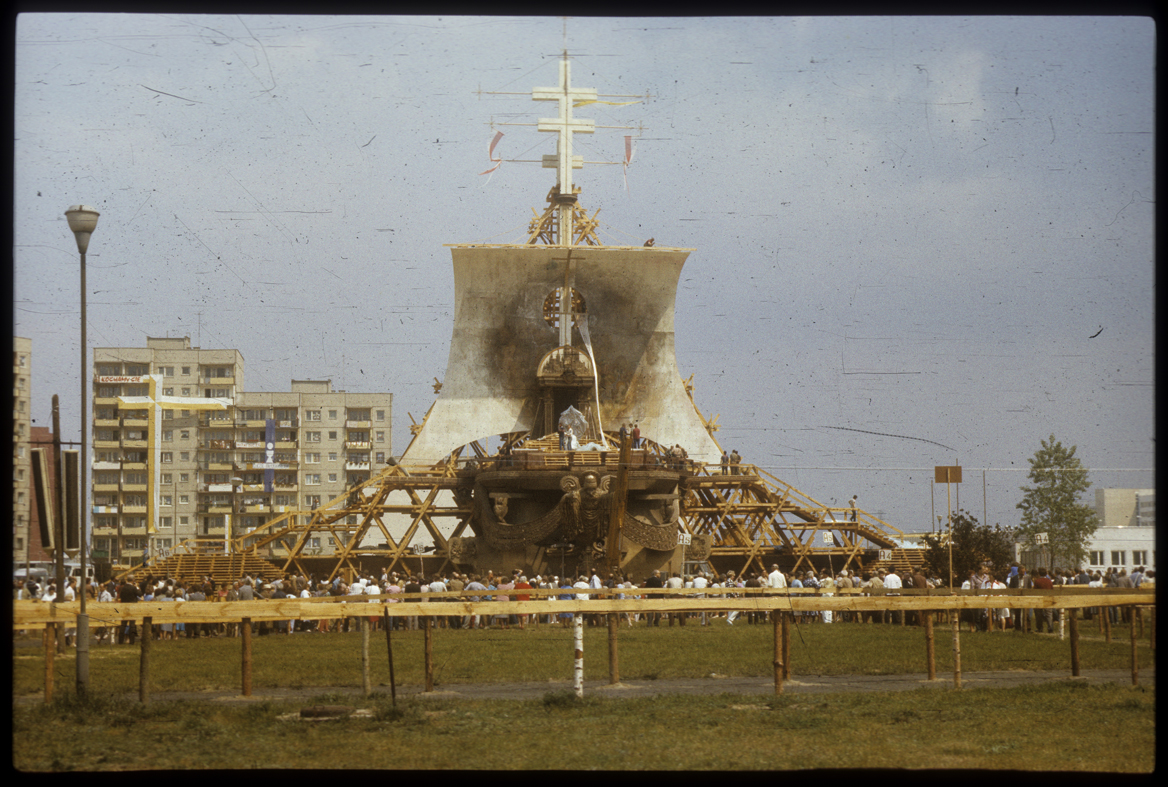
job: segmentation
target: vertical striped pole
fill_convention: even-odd
[[[578,612],[574,612],[573,616],[574,650],[574,689],[577,697],[583,697],[583,616]]]

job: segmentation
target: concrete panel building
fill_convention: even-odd
[[[13,560],[16,565],[24,565],[29,558],[32,489],[30,456],[31,444],[31,391],[30,387],[32,351],[31,339],[14,336],[13,365],[13,462],[12,467],[13,499],[12,528]]]
[[[238,350],[194,348],[188,338],[148,338],[146,348],[94,348],[92,506],[94,564],[130,566],[192,540],[207,548],[223,547],[226,537],[240,535],[283,511],[312,509],[338,496],[386,461],[391,453],[392,394],[333,391],[331,381],[292,381],[290,392],[248,392],[244,390],[244,358]]]
[[[1091,569],[1103,571],[1109,568],[1131,570],[1139,565],[1155,570],[1155,489],[1096,489],[1096,510],[1100,523],[1088,547],[1089,553],[1088,564]]]

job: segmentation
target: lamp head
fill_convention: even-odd
[[[79,253],[86,254],[92,232],[96,229],[99,212],[95,209],[86,205],[76,205],[70,207],[65,213],[70,229],[75,236]]]

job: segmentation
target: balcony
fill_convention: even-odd
[[[367,441],[356,441],[346,440],[344,444],[347,449],[359,449],[370,450],[372,446],[371,442]]]
[[[348,470],[357,471],[361,470],[368,471],[370,468],[370,462],[366,461],[362,462],[358,461],[345,461],[345,469]]]
[[[147,506],[143,505],[123,505],[121,508],[121,514],[139,514],[143,515],[147,513]],[[130,529],[124,527],[123,532],[129,533]],[[143,528],[141,532],[145,532]]]
[[[121,462],[117,461],[102,461],[98,460],[93,462],[92,469],[97,470],[119,470],[121,467]]]
[[[141,428],[147,428],[149,423],[148,418],[140,416],[135,413],[133,416],[128,415],[123,417],[122,426],[124,427]]]
[[[243,509],[242,513],[270,513],[271,507],[267,505],[245,505]]]
[[[96,406],[101,405],[112,405],[116,406],[119,402],[118,397],[93,397],[92,404]]]
[[[250,419],[237,422],[237,425],[246,428],[259,428],[261,429],[266,428],[267,423],[266,419]]]
[[[299,423],[299,419],[293,419],[291,420],[280,420],[276,422],[278,427],[287,428],[294,428],[298,427]]]
[[[108,449],[117,449],[121,448],[121,443],[117,440],[94,440],[93,447],[95,450]]]
[[[148,448],[148,441],[143,439],[142,440],[130,439],[124,439],[121,444],[121,447],[129,449],[144,449]]]
[[[231,450],[235,448],[235,440],[213,439],[208,439],[199,445],[199,450]]]
[[[274,443],[276,449],[294,449],[298,446],[296,441],[278,441]]]
[[[205,470],[212,471],[232,471],[236,468],[232,462],[208,462],[204,467]]]
[[[204,489],[201,491],[213,493],[232,493],[233,488],[231,483],[215,483],[211,484],[206,484]]]
[[[94,537],[102,537],[117,536],[117,527],[105,527],[93,526],[92,533]]]
[[[141,484],[133,484],[127,482],[122,485],[122,491],[127,492],[141,492],[143,493],[148,491],[148,485],[143,483]]]
[[[124,526],[121,529],[121,534],[125,536],[146,535],[147,530],[145,526],[138,527]]]
[[[237,449],[263,450],[266,446],[264,441],[248,441],[236,440],[234,447]]]
[[[101,492],[116,492],[120,491],[120,487],[118,483],[94,483],[92,486],[92,491],[96,493]]]
[[[346,420],[345,427],[349,429],[368,429],[372,427],[372,421],[364,420],[365,421],[350,420]]]
[[[99,418],[94,420],[94,426],[99,427],[112,427],[116,428],[122,426],[118,419],[105,419]]]
[[[273,484],[273,490],[279,492],[293,492],[298,490],[298,484],[294,483],[290,484]]]
[[[204,506],[200,506],[200,511],[210,514],[230,514],[234,513],[232,505],[212,505]]]
[[[147,469],[147,463],[144,461],[137,461],[128,459],[123,461],[121,467],[125,470],[143,470]]]
[[[209,525],[203,529],[203,534],[214,536],[214,535],[223,536],[225,532],[225,526],[221,524],[219,525]]]

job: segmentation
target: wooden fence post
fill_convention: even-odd
[[[936,679],[934,630],[933,611],[924,611],[927,665],[928,680],[932,681]]]
[[[368,615],[359,615],[361,635],[362,690],[365,696],[369,696],[371,692],[369,653],[370,627]]]
[[[424,656],[425,692],[432,692],[434,689],[433,672],[433,662],[432,617],[426,615],[423,619],[424,643]]]
[[[791,613],[784,611],[782,614],[782,650],[783,674],[784,680],[789,680],[791,677],[791,659],[790,650],[791,640],[790,633]]]
[[[250,697],[252,693],[252,622],[250,618],[243,618],[241,622],[242,657],[241,672],[241,689],[243,697]]]
[[[54,678],[56,643],[55,623],[47,623],[43,631],[44,661],[44,702],[47,704],[52,702],[54,685]]]
[[[1102,621],[1105,639],[1106,644],[1111,644],[1111,628],[1110,613],[1111,607],[1100,607],[1103,617],[1103,621]]]
[[[1132,686],[1139,686],[1138,648],[1138,643],[1135,622],[1135,606],[1130,606],[1131,616],[1131,631],[1130,635]]]
[[[144,617],[142,625],[142,629],[140,633],[141,650],[140,663],[140,675],[139,696],[140,702],[145,703],[149,702],[149,665],[150,647],[152,639],[152,617]]]
[[[960,651],[959,635],[960,623],[960,615],[952,615],[952,628],[954,659],[954,686],[959,689],[962,687],[961,676]]]
[[[607,613],[608,633],[609,665],[610,679],[610,685],[614,685],[618,684],[620,679],[619,675],[618,652],[617,634],[619,626],[618,614],[613,612]]]
[[[1070,617],[1071,662],[1073,677],[1079,677],[1081,673],[1080,667],[1079,650],[1079,629],[1077,616],[1073,614]]]
[[[394,707],[396,707],[396,689],[394,667],[392,651],[392,635],[391,637],[393,619],[388,614],[388,609],[383,610],[383,618],[385,626],[387,643],[387,648],[391,694],[391,700]]]
[[[775,695],[777,696],[783,694],[783,671],[784,667],[782,659],[781,613],[777,610],[772,610],[771,615],[773,626],[773,660]]]

